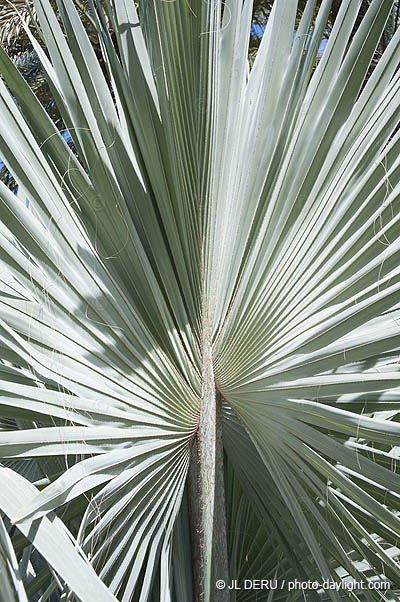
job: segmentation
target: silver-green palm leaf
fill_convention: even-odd
[[[140,20],[133,1],[111,0],[105,16],[101,4],[91,6],[108,72],[105,76],[72,0],[56,0],[61,24],[48,0],[33,0],[47,52],[28,30],[76,153],[67,144],[4,51],[0,50],[0,154],[19,185],[17,197],[0,182],[1,218],[0,414],[8,426],[0,429],[0,508],[7,517],[0,525],[0,580],[18,602],[29,600],[140,601],[258,600],[261,592],[214,590],[215,579],[277,579],[282,589],[265,594],[267,600],[303,600],[303,591],[287,591],[288,580],[389,579],[393,601],[399,599],[400,480],[396,471],[400,425],[400,296],[400,132],[400,30],[395,34],[366,84],[364,79],[393,4],[390,0],[374,0],[349,46],[359,7],[357,0],[344,0],[321,60],[317,58],[331,3],[308,1],[294,36],[298,3],[276,1],[251,71],[247,62],[252,0],[140,1]],[[307,592],[310,599],[380,600],[380,593],[370,588],[360,594],[341,589]],[[225,475],[228,572],[215,541],[225,532],[221,472]],[[200,535],[202,559],[196,558],[192,508],[198,504],[203,522]],[[185,482],[198,463],[200,500]],[[202,444],[208,427],[216,443],[204,462]],[[41,555],[42,569],[27,564],[32,545]],[[223,421],[224,461],[218,448],[219,412]]]

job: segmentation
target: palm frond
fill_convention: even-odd
[[[18,198],[0,182],[1,218],[0,235],[1,291],[0,348],[2,352],[0,415],[19,427],[0,432],[0,458],[18,463],[30,459],[47,468],[36,486],[8,467],[1,468],[0,507],[21,532],[11,541],[16,551],[31,543],[45,559],[44,574],[36,574],[28,594],[76,596],[82,601],[115,600],[228,600],[227,590],[214,591],[212,582],[219,578],[214,529],[219,532],[218,492],[225,469],[227,540],[232,580],[249,573],[271,580],[391,580],[394,601],[400,588],[398,556],[400,482],[396,462],[400,432],[399,309],[399,166],[400,32],[396,31],[366,85],[365,78],[394,5],[390,0],[373,0],[359,25],[359,1],[342,2],[321,60],[316,60],[329,15],[330,1],[306,3],[299,23],[296,3],[274,2],[252,69],[248,59],[252,1],[140,2],[140,16],[133,4],[118,0],[90,5],[104,61],[103,69],[73,0],[35,0],[41,43],[26,26],[25,33],[39,59],[60,115],[74,143],[72,150],[4,50],[0,51],[1,156],[18,184]],[[203,563],[196,574],[196,533],[190,542],[194,488],[186,481],[190,466],[200,473]],[[352,591],[321,588],[310,599],[363,599]],[[206,475],[200,446],[203,427],[212,442]],[[225,467],[218,446],[218,410],[222,398]],[[304,594],[284,589],[268,598],[296,601]],[[65,543],[68,560],[61,563],[56,550]],[[379,594],[367,588],[364,600],[376,600]]]

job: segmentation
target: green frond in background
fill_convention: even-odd
[[[400,268],[400,132],[400,31],[395,31],[370,77],[366,78],[396,4],[388,0],[373,0],[360,22],[358,0],[342,1],[321,59],[318,54],[330,15],[330,2],[307,1],[298,20],[298,3],[275,1],[251,69],[248,57],[253,8],[252,0],[140,1],[140,15],[130,0],[90,4],[102,54],[101,62],[73,0],[34,0],[39,36],[26,27],[25,33],[42,66],[55,105],[73,141],[70,147],[5,50],[0,49],[0,155],[16,182],[17,195],[0,182],[1,215],[0,238],[0,460],[0,600],[6,602],[227,602],[323,600],[392,601],[400,600],[400,481],[398,470],[400,423]],[[280,588],[270,591],[217,589],[216,580],[275,580]],[[319,582],[319,589],[288,590],[294,580]],[[350,579],[366,584],[364,590],[345,588]]]
[[[25,28],[27,25],[33,32],[38,24],[36,11],[33,3],[22,0],[0,0],[0,42],[8,47],[11,54],[15,54],[22,47],[31,47],[31,43],[29,37],[26,33]],[[74,4],[83,20],[89,35],[95,28],[95,23],[91,15],[91,5],[89,0],[74,0]],[[57,2],[52,0],[51,5],[55,7]]]

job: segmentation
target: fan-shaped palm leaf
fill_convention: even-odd
[[[334,580],[388,578],[396,590],[400,585],[398,554],[400,482],[395,470],[399,435],[399,189],[400,35],[397,31],[365,87],[364,79],[393,4],[388,0],[373,0],[349,47],[359,2],[343,2],[321,61],[314,68],[330,5],[323,1],[314,20],[314,1],[308,1],[293,40],[297,3],[275,2],[252,70],[247,61],[252,1],[140,2],[140,21],[132,2],[112,0],[107,8],[116,46],[100,6],[93,9],[110,80],[106,80],[72,0],[56,2],[63,29],[48,0],[34,2],[47,52],[30,36],[78,155],[73,153],[3,50],[0,67],[8,88],[0,81],[0,153],[24,193],[18,198],[1,184],[1,347],[3,354],[0,412],[20,428],[0,432],[0,456],[5,460],[35,460],[45,476],[34,485],[9,467],[1,470],[0,506],[21,534],[11,536],[16,553],[30,542],[48,563],[29,583],[29,596],[39,592],[44,600],[57,589],[82,600],[229,600],[229,589],[214,590],[213,580],[235,578],[256,574],[281,583],[277,599],[300,600],[304,592],[287,592],[289,579]],[[331,600],[358,593],[326,589]],[[366,588],[363,600],[379,599],[379,592]],[[69,557],[61,563],[56,546],[63,545]],[[321,600],[322,589],[308,592],[311,599]],[[230,599],[255,599],[242,591]]]

